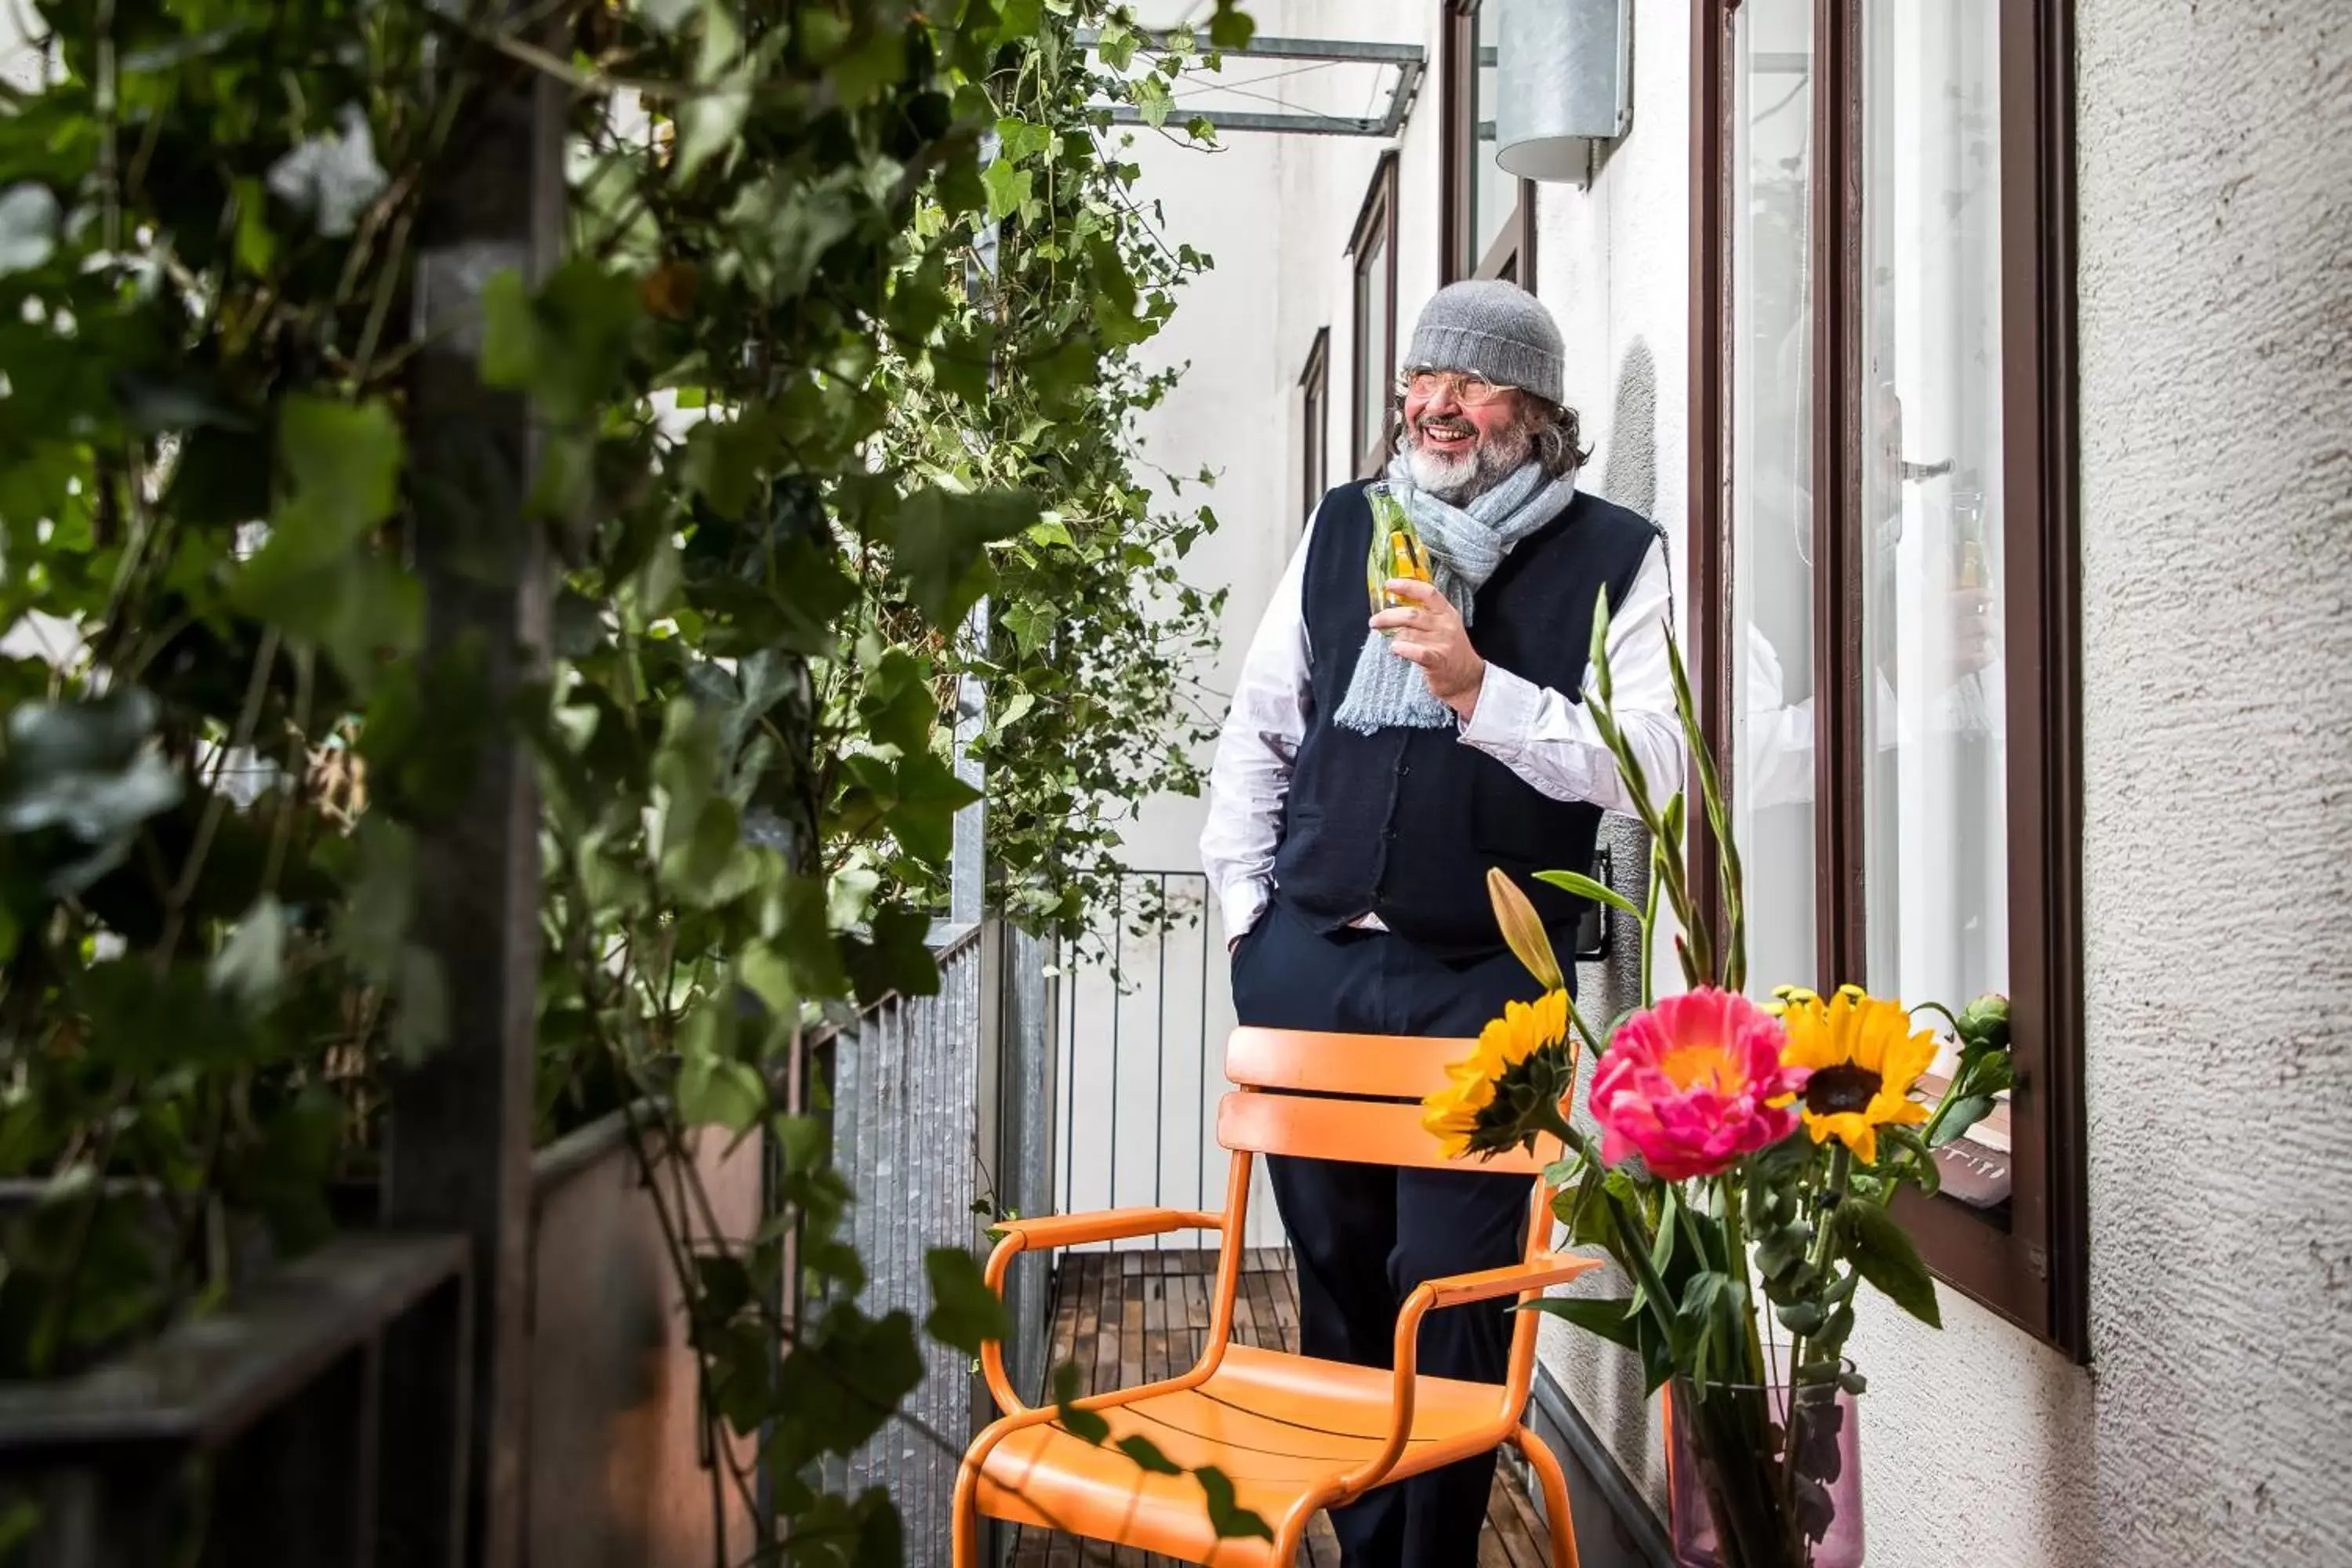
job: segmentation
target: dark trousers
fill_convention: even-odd
[[[1301,1349],[1306,1355],[1366,1366],[1391,1367],[1396,1315],[1411,1289],[1432,1278],[1513,1264],[1522,1257],[1531,1181],[1462,1170],[1420,1170],[1287,1157],[1268,1157],[1269,1175],[1294,1255],[1299,1286]],[[1233,989],[1238,1020],[1244,1025],[1373,1034],[1472,1037],[1511,999],[1532,1000],[1540,988],[1508,952],[1465,963],[1446,962],[1391,934],[1356,931],[1319,934],[1277,901],[1242,941],[1234,957]],[[1496,1461],[1491,1454],[1375,1490],[1332,1515],[1346,1568],[1474,1568]],[[1433,1311],[1421,1328],[1419,1369],[1428,1374],[1499,1384],[1507,1377],[1511,1323],[1507,1300]]]

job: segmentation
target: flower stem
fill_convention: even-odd
[[[1749,1373],[1747,1381],[1761,1385],[1769,1384],[1770,1369],[1764,1360],[1743,1220],[1740,1172],[1736,1168],[1720,1175],[1728,1266],[1740,1288],[1740,1311],[1745,1331]]]

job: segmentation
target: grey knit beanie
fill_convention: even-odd
[[[1518,388],[1555,405],[1564,403],[1564,346],[1561,333],[1548,310],[1536,297],[1511,282],[1489,279],[1457,282],[1441,289],[1427,302],[1416,323],[1405,365],[1406,371],[1438,370],[1471,374],[1498,384]]]

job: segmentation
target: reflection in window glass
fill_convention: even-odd
[[[1867,532],[1864,643],[1892,702],[1868,710],[1865,875],[1870,986],[1906,997],[1964,998],[2008,985],[2000,572],[2002,552],[1996,6],[1879,3],[1864,10],[1863,343],[1865,408],[1863,521]]]
[[[1465,271],[1478,268],[1516,214],[1520,193],[1518,179],[1502,170],[1496,162],[1496,146],[1497,45],[1500,5],[1490,0],[1477,8],[1475,24],[1476,58],[1471,188],[1470,254],[1465,259]]]
[[[1749,974],[1759,993],[1780,984],[1812,984],[1818,980],[1814,903],[1815,816],[1811,493],[1808,485],[1812,289],[1807,268],[1811,107],[1810,0],[1751,0],[1734,14],[1736,79],[1733,212],[1732,529],[1735,828],[1746,858]]]

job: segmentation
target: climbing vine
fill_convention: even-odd
[[[39,0],[42,81],[0,89],[0,626],[14,628],[0,669],[0,1173],[26,1194],[1,1213],[0,1376],[57,1376],[233,1296],[245,1273],[330,1233],[337,1191],[373,1178],[391,1080],[448,1042],[448,979],[417,931],[420,841],[460,811],[486,741],[514,732],[531,747],[544,805],[539,1047],[541,1136],[624,1107],[642,1157],[762,1131],[782,1152],[775,1209],[754,1237],[717,1235],[696,1193],[661,1201],[726,1473],[760,1521],[755,1556],[895,1561],[888,1500],[830,1497],[810,1478],[887,1421],[919,1373],[913,1322],[864,1312],[823,1122],[783,1109],[795,1040],[841,1008],[936,984],[923,938],[960,805],[951,690],[978,682],[1001,903],[1029,922],[1067,930],[1107,870],[1121,801],[1192,782],[1183,746],[1138,747],[1143,735],[1190,737],[1181,669],[1214,613],[1177,564],[1209,517],[1162,511],[1139,473],[1132,426],[1170,384],[1135,357],[1202,259],[1161,245],[1097,101],[1124,98],[1163,130],[1181,52],[1132,74],[1132,24],[1099,0],[589,0],[530,8],[406,0]],[[519,512],[558,563],[542,678],[509,700],[486,687],[478,648],[429,649],[417,550],[481,476],[452,473],[416,427],[420,367],[440,345],[415,304],[430,195],[470,155],[480,106],[525,84],[569,103],[567,246],[544,276],[502,271],[482,289],[477,374],[531,409],[536,456]],[[1003,1327],[968,1252],[934,1257],[930,1334],[969,1351]],[[1220,1530],[1262,1531],[1204,1474]],[[1234,0],[1217,0],[1212,37],[1247,37]]]

